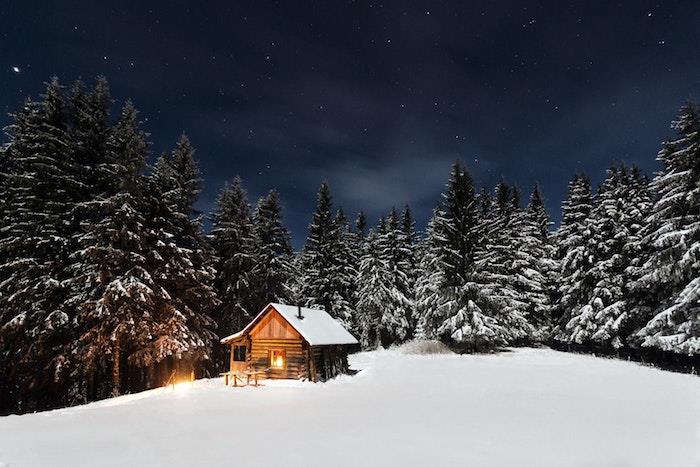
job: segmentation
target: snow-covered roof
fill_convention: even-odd
[[[241,331],[221,339],[224,344],[236,339],[247,333],[271,307],[275,310],[312,346],[329,345],[343,345],[358,344],[357,339],[353,336],[336,320],[324,310],[301,307],[302,319],[298,319],[298,306],[270,303]]]

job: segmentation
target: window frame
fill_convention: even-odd
[[[233,361],[236,362],[246,362],[247,360],[247,356],[248,352],[247,349],[247,345],[243,344],[244,345],[233,345]],[[243,357],[245,357],[241,360],[237,359],[237,349],[241,349],[239,348],[243,348]]]
[[[273,349],[269,349],[269,353],[268,357],[269,367],[275,370],[286,370],[287,366],[286,350],[281,348],[277,348]],[[280,353],[282,358],[283,364],[281,367],[274,365],[274,358],[276,353]]]

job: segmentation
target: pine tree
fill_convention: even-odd
[[[643,232],[644,261],[636,272],[637,279],[633,285],[633,290],[644,298],[632,309],[632,313],[642,326],[636,337],[645,346],[688,355],[700,355],[700,137],[700,116],[696,105],[688,104],[681,109],[678,119],[671,124],[678,137],[664,144],[658,156],[663,170],[652,180],[651,189],[658,195],[649,215],[649,222]]]
[[[410,330],[409,319],[414,305],[412,295],[412,286],[409,275],[411,252],[408,241],[395,209],[392,208],[379,229],[377,240],[377,246],[379,257],[389,275],[382,277],[386,282],[381,286],[389,292],[385,299],[380,326],[381,341],[384,346],[403,341],[410,337]]]
[[[435,221],[442,215],[440,206],[434,210],[426,229],[426,236],[419,244],[417,248],[417,277],[415,287],[415,328],[414,335],[416,339],[431,339],[437,337],[435,332],[438,326],[441,315],[438,311],[441,304],[441,293],[442,285],[445,281],[443,277],[443,269],[440,262],[439,248],[435,233]]]
[[[418,318],[416,304],[416,288],[418,273],[418,266],[417,249],[418,237],[416,230],[415,222],[409,206],[406,204],[401,214],[401,231],[405,254],[399,263],[407,278],[407,288],[404,293],[407,298],[412,303],[407,317],[409,324],[409,337],[414,333]]]
[[[321,306],[348,329],[353,328],[353,313],[351,307],[353,295],[353,282],[356,276],[353,272],[354,266],[350,262],[347,226],[335,219],[332,212],[332,199],[328,185],[324,182],[319,189],[316,207],[301,261],[301,267],[303,276],[301,292],[302,298],[307,306]]]
[[[350,229],[349,222],[342,209],[338,208],[334,219],[337,229],[337,239],[334,247],[336,264],[333,275],[335,282],[335,302],[333,306],[339,316],[346,316],[345,322],[349,324],[351,330],[356,328],[356,315],[354,307],[357,284],[357,274],[359,259],[359,252],[357,248],[358,239]]]
[[[514,286],[520,296],[525,297],[525,307],[523,311],[531,327],[531,338],[538,340],[545,340],[549,334],[551,323],[552,301],[553,290],[555,286],[557,264],[553,257],[554,249],[550,242],[548,229],[549,219],[538,185],[535,185],[526,209],[517,211],[510,226],[511,234],[514,240],[513,247],[513,261],[510,268],[514,277]]]
[[[423,254],[422,276],[429,279],[419,282],[419,335],[447,339],[472,349],[480,349],[501,344],[507,341],[507,332],[493,316],[499,309],[497,305],[482,289],[475,276],[474,257],[480,241],[478,208],[471,177],[459,165],[455,163],[443,197],[443,203],[435,212],[431,224],[427,241],[427,252]]]
[[[587,302],[594,286],[588,273],[593,265],[593,256],[591,252],[593,245],[592,235],[589,226],[589,220],[592,208],[592,200],[590,183],[587,177],[577,174],[571,180],[567,197],[562,206],[562,224],[555,237],[556,247],[556,258],[559,262],[560,273],[557,295],[557,304],[553,318],[556,324],[552,334],[556,340],[568,342],[570,335],[566,328],[572,317],[578,314],[580,307]]]
[[[231,185],[226,185],[220,193],[213,219],[211,235],[216,259],[215,268],[217,272],[215,284],[221,303],[215,315],[220,337],[224,337],[243,328],[257,311],[254,307],[254,290],[253,269],[255,265],[255,240],[253,234],[253,223],[246,192],[240,178],[236,177]]]
[[[387,305],[391,300],[391,289],[392,277],[385,261],[381,256],[381,250],[377,233],[371,229],[364,243],[359,265],[357,299],[357,326],[361,345],[363,349],[374,349],[382,346],[382,334],[386,332],[385,312]]]
[[[503,339],[508,342],[521,342],[530,338],[533,333],[532,326],[528,323],[527,316],[531,298],[527,289],[531,284],[525,273],[533,273],[527,269],[526,252],[519,249],[527,243],[523,239],[526,233],[521,230],[526,226],[524,215],[519,207],[519,193],[502,181],[496,185],[494,210],[490,214],[482,218],[479,229],[483,234],[475,256],[475,271],[472,279],[481,293],[487,296],[491,305],[489,316],[499,324]]]
[[[278,193],[273,190],[265,197],[260,199],[255,212],[254,223],[255,264],[252,271],[255,282],[255,309],[260,310],[268,303],[272,302],[291,303],[292,295],[290,288],[294,270],[291,261],[292,249],[290,241],[290,235],[283,223],[282,216],[282,208]]]
[[[95,202],[100,220],[87,226],[85,232],[75,237],[79,248],[72,256],[71,274],[72,298],[67,304],[69,309],[75,307],[77,311],[78,333],[70,349],[79,361],[78,367],[82,377],[76,379],[73,397],[85,400],[120,394],[129,357],[153,345],[151,337],[159,332],[157,319],[168,294],[154,279],[148,232],[146,228],[146,208],[143,202],[143,173],[147,151],[146,135],[139,127],[136,110],[131,103],[127,102],[117,123],[111,132],[106,146],[109,177],[102,176],[101,185],[107,189]],[[111,368],[111,376],[100,374],[101,368]],[[80,387],[78,381],[86,381],[88,386]]]
[[[549,228],[551,224],[549,216],[547,212],[542,194],[538,183],[536,183],[533,189],[528,206],[529,214],[531,218],[537,225],[539,229],[540,235],[543,239],[549,237]]]
[[[624,243],[624,234],[618,237],[617,232],[622,228],[620,221],[622,205],[621,175],[616,168],[610,168],[606,179],[596,195],[590,216],[585,220],[585,224],[589,239],[583,251],[591,266],[585,271],[584,281],[588,286],[583,294],[579,294],[576,301],[571,303],[570,319],[565,326],[568,341],[578,344],[590,344],[591,337],[597,331],[595,316],[603,308],[611,303],[606,303],[611,296],[611,291],[606,287],[600,289],[599,283],[605,280],[607,276],[613,273],[613,257],[620,252]],[[619,289],[620,284],[611,284],[615,289]]]
[[[62,350],[70,332],[70,317],[59,310],[66,292],[60,281],[65,264],[69,243],[64,229],[67,216],[73,205],[70,194],[79,184],[74,175],[70,153],[66,150],[70,145],[64,99],[58,81],[54,78],[47,86],[41,102],[27,100],[7,130],[11,140],[3,152],[6,160],[2,181],[4,200],[0,233],[0,257],[4,263],[0,267],[0,363],[7,377],[7,383],[0,384],[0,399],[12,404],[17,410],[31,410],[54,402],[68,375],[61,363],[66,357]]]
[[[169,297],[167,306],[162,308],[158,320],[160,325],[158,335],[154,336],[154,346],[132,355],[131,360],[137,366],[149,366],[167,359],[189,365],[198,362],[209,360],[212,342],[216,337],[213,331],[216,325],[209,315],[220,303],[212,286],[215,272],[211,265],[209,246],[202,233],[201,222],[193,207],[201,186],[201,181],[194,157],[194,150],[184,134],[170,157],[162,156],[157,160],[149,180],[147,197],[153,210],[149,217],[150,227],[158,239],[154,247],[159,263],[154,276],[167,292]]]
[[[640,174],[636,166],[629,172],[624,165],[613,169],[616,182],[611,193],[605,196],[594,216],[595,222],[593,226],[598,255],[593,269],[591,273],[597,281],[589,305],[593,315],[591,328],[595,331],[590,338],[595,345],[617,349],[625,345],[634,324],[627,311],[629,297],[635,296],[628,285],[633,282],[631,273],[634,269],[640,230],[648,215],[651,205],[646,178]]]

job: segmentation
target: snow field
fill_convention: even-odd
[[[517,349],[495,355],[409,355],[393,349],[352,355],[351,367],[362,370],[355,376],[343,376],[322,385],[297,381],[266,381],[264,387],[230,388],[216,378],[172,389],[160,389],[98,402],[85,406],[27,415],[0,418],[0,463],[12,467],[35,466],[184,466],[201,465],[380,466],[401,465],[538,466],[683,467],[700,465],[700,377],[671,373],[626,362],[558,352],[547,349]]]

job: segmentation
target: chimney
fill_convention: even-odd
[[[304,316],[302,315],[301,306],[299,305],[296,307],[298,308],[298,312],[297,316],[300,320],[304,319]]]

